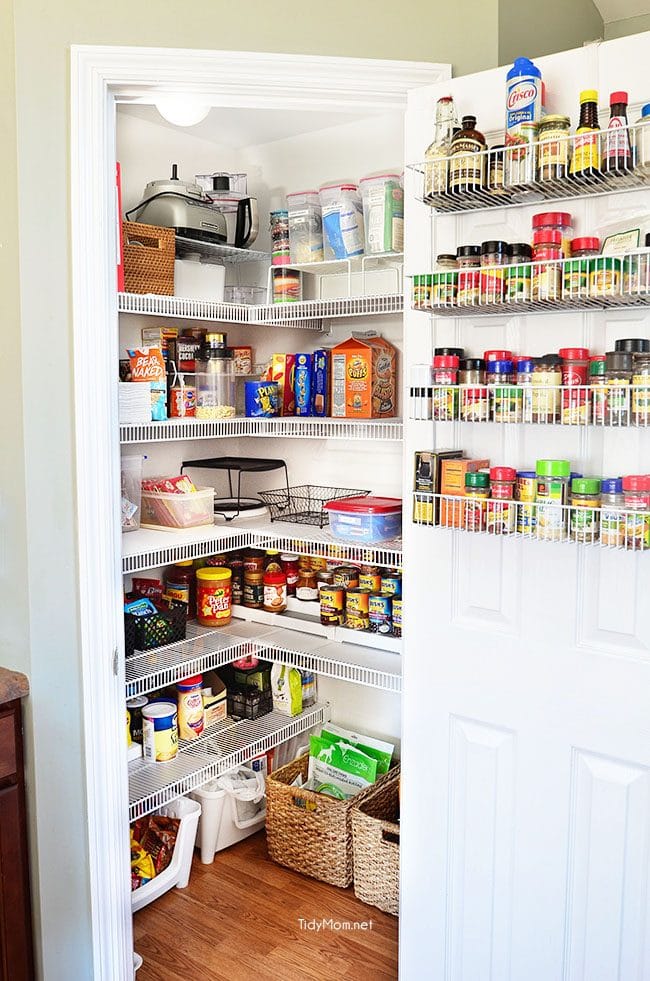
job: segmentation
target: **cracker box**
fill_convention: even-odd
[[[290,416],[295,415],[294,384],[295,354],[273,354],[270,380],[278,383],[278,403],[279,415]]]
[[[416,494],[413,507],[413,519],[415,523],[432,525],[439,523],[440,502],[433,498],[416,496],[420,494],[427,495],[440,493],[442,461],[462,458],[462,450],[443,449],[436,451],[415,451],[414,482],[413,488]]]
[[[334,347],[332,353],[332,418],[357,418],[362,419],[395,417],[397,411],[396,400],[397,372],[397,351],[389,342],[378,336],[370,336],[363,338],[352,338]]]
[[[440,494],[463,498],[465,495],[465,474],[475,472],[489,467],[490,463],[487,459],[476,460],[462,459],[454,459],[450,460],[443,460],[441,466],[441,483]],[[464,510],[462,501],[455,502],[442,500],[440,510],[440,524],[449,527],[464,527]]]

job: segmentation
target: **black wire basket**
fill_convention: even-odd
[[[136,649],[143,651],[173,643],[186,638],[187,606],[183,603],[175,603],[169,608],[158,608],[158,612],[145,616],[138,616],[125,612],[124,616],[125,626],[125,657],[131,657]]]
[[[296,487],[282,488],[258,493],[259,498],[266,504],[269,510],[271,521],[285,521],[315,526],[322,528],[329,523],[329,513],[323,508],[327,502],[351,497],[366,496],[370,494],[370,490],[310,485],[301,485]]]

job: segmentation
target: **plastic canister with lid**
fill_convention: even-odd
[[[178,752],[178,713],[176,703],[169,700],[161,700],[150,703],[142,708],[143,740],[143,757],[153,762],[166,762],[175,758]]]
[[[571,214],[566,212],[553,212],[538,213],[532,217],[532,228],[534,234],[545,232],[560,231],[560,245],[563,259],[571,256],[571,241],[573,237],[573,220]]]
[[[562,235],[558,229],[546,229],[533,232],[533,254],[531,294],[533,300],[557,300],[561,298],[562,278],[562,271],[560,261],[562,257]]]
[[[601,482],[601,507],[600,520],[601,530],[600,535],[602,544],[611,547],[620,547],[624,544],[626,521],[624,513],[625,503],[622,486],[622,478],[604,478]]]
[[[271,258],[272,265],[285,265],[290,263],[289,218],[288,210],[284,209],[270,211],[270,228],[272,259]]]
[[[597,478],[582,478],[573,478],[571,485],[569,532],[572,539],[585,543],[592,543],[598,540],[600,528],[601,480]]]
[[[632,550],[645,550],[650,548],[650,474],[630,475],[622,477],[622,486],[625,511],[629,513],[625,514],[625,548]]]
[[[322,211],[324,260],[346,259],[363,254],[364,248],[364,229],[362,203],[357,185],[352,183],[338,183],[320,186],[319,195]]]
[[[302,276],[301,271],[282,266],[281,268],[276,267],[271,269],[272,292],[272,299],[273,303],[282,303],[299,302],[302,298]]]
[[[179,738],[189,740],[200,738],[204,730],[204,713],[202,693],[203,681],[202,673],[177,682],[178,700],[178,720]]]
[[[592,259],[600,254],[600,241],[598,237],[589,236],[572,239],[571,244],[572,258],[563,265],[563,298],[568,299],[580,299],[589,295],[591,276],[593,266]]]
[[[196,572],[197,594],[197,622],[204,626],[223,626],[230,623],[232,611],[232,592],[231,588],[232,570],[228,568],[218,567],[204,567]]]
[[[536,502],[536,521],[537,537],[545,540],[560,541],[566,539],[567,515],[565,506],[568,502],[568,491],[571,472],[569,460],[541,459],[536,464],[537,487]]]
[[[516,469],[508,467],[497,466],[490,469],[490,497],[488,501],[487,518],[487,532],[497,534],[512,534],[516,528],[516,506],[513,500],[516,475]]]
[[[589,350],[585,348],[561,348],[558,354],[562,360],[561,369],[562,398],[561,411],[561,423],[570,425],[585,424],[588,420],[588,404],[586,387],[588,383],[589,361]]]
[[[319,194],[317,190],[307,190],[287,194],[287,204],[289,229],[290,257],[292,263],[303,264],[322,261],[324,257],[322,215]]]
[[[487,503],[490,493],[490,477],[488,473],[480,471],[472,473],[466,473],[464,482],[465,486],[465,495],[463,503],[463,525],[467,531],[476,532],[482,532],[486,530],[487,518]]]
[[[391,173],[362,178],[359,183],[362,200],[365,232],[365,252],[371,254],[390,252],[401,252],[403,248],[404,194],[398,174]]]

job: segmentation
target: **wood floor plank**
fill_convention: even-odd
[[[268,858],[264,831],[218,854],[211,865],[202,865],[195,855],[188,889],[171,891],[134,916],[134,945],[145,961],[137,976],[138,981],[185,981],[186,977],[202,976],[214,981],[311,981],[336,978],[346,981],[394,981],[397,977],[397,919],[357,900],[352,889],[342,890],[278,866]],[[308,929],[305,924],[333,920],[334,924],[364,922],[372,925],[366,929]]]

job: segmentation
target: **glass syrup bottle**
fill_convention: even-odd
[[[425,152],[424,195],[424,200],[430,202],[436,195],[445,194],[448,188],[448,160],[454,128],[457,124],[455,105],[451,96],[440,97],[437,103],[434,139]]]

